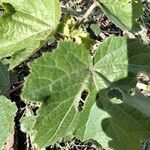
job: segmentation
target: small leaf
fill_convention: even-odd
[[[6,57],[11,56],[10,64],[10,68],[12,68],[19,64],[37,51],[45,42],[49,35],[51,35],[55,30],[59,22],[60,16],[60,4],[58,0],[21,0],[13,1],[15,0],[1,0],[0,3],[3,7],[5,11],[5,13],[1,16],[0,17],[0,50],[0,56],[2,57]]]
[[[17,109],[16,108],[15,104],[11,103],[8,99],[2,96],[0,96],[0,113],[1,111],[0,116],[0,148],[1,150],[3,146],[6,141],[7,138],[12,131],[13,130],[14,120],[15,114]]]
[[[26,133],[30,133],[31,132],[32,134],[32,129],[36,118],[33,116],[28,116],[24,117],[20,120],[21,124],[21,130]]]
[[[90,25],[90,29],[92,30],[95,35],[96,36],[100,35],[101,31],[100,27],[96,24],[94,24],[94,23]]]
[[[138,23],[137,24],[137,19],[141,16],[143,12],[143,8],[142,4],[140,0],[107,0],[97,0],[100,4],[100,6],[109,19],[116,24],[116,26],[120,27],[123,30],[127,30],[132,32],[136,32],[140,30],[140,27]]]

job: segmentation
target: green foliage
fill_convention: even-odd
[[[1,150],[3,146],[6,141],[6,140],[9,135],[13,131],[14,119],[16,111],[16,107],[14,103],[13,105],[6,97],[2,96],[2,94],[6,94],[7,90],[9,90],[10,87],[12,82],[16,81],[16,77],[14,73],[14,72],[6,70],[9,68],[6,66],[0,61],[0,148]]]
[[[150,118],[143,115],[140,112],[124,103],[121,99],[112,98],[111,100],[108,96],[109,89],[103,90],[98,93],[99,97],[97,99],[95,103],[92,107],[90,113],[86,126],[84,139],[93,139],[102,144],[103,148],[107,149],[116,150],[129,150],[133,149],[138,150],[140,146],[141,141],[147,139],[149,139],[150,135],[149,122],[150,124]],[[132,98],[128,100],[132,101]]]
[[[74,18],[69,15],[66,15],[64,18],[64,22],[59,25],[58,32],[61,33],[64,38],[64,40],[76,41],[76,43],[80,44],[82,43],[87,47],[89,48],[91,45],[95,43],[95,41],[89,37],[88,31],[87,33],[86,30],[83,26],[78,26],[80,27],[76,28],[76,23]]]
[[[96,36],[100,35],[101,31],[100,27],[96,24],[94,24],[94,23],[90,25],[90,29],[92,30],[95,35]]]
[[[59,22],[60,16],[60,5],[58,0],[16,0],[18,1],[10,0],[0,0],[0,5],[2,5],[5,11],[5,13],[4,14],[0,16],[0,49],[0,56],[2,57],[6,57],[11,56],[10,63],[10,68],[14,67],[22,62],[37,51],[43,44],[48,37],[50,35],[54,32]]]
[[[0,116],[0,148],[1,150],[3,146],[6,141],[7,138],[12,131],[13,131],[14,119],[16,111],[16,106],[13,104],[6,98],[2,96],[0,96],[0,113],[1,111]]]
[[[136,39],[128,39],[125,37],[119,37],[111,36],[102,41],[100,45],[95,51],[91,47],[96,41],[90,38],[83,25],[77,25],[77,20],[68,14],[60,21],[61,12],[59,0],[0,0],[0,5],[5,10],[0,15],[0,95],[0,121],[0,149],[2,149],[7,137],[12,131],[16,109],[17,108],[2,95],[7,95],[7,92],[13,83],[17,81],[17,77],[12,70],[8,71],[8,64],[10,65],[10,69],[15,67],[28,58],[43,46],[47,42],[50,44],[55,41],[55,37],[63,39],[61,42],[57,40],[58,46],[55,52],[45,54],[39,59],[34,61],[29,64],[30,70],[30,74],[25,80],[23,89],[21,95],[22,99],[27,103],[31,102],[40,103],[40,107],[36,116],[26,116],[20,120],[22,131],[29,132],[32,136],[39,149],[44,148],[64,138],[68,138],[77,137],[84,140],[92,140],[101,145],[106,149],[119,150],[125,150],[138,149],[140,145],[140,141],[146,139],[150,138],[150,131],[149,127],[150,123],[150,102],[149,98],[144,96],[136,87],[137,79],[137,75],[140,73],[150,74],[150,50],[149,46],[143,44]],[[137,20],[142,14],[142,5],[140,0],[97,0],[101,8],[111,21],[123,30],[127,30],[133,33],[140,29]],[[89,27],[97,37],[101,31],[99,25],[93,24]],[[56,31],[58,25],[57,36],[53,35]],[[1,61],[9,62],[4,65]],[[147,89],[149,92],[149,85]]]
[[[39,111],[39,114],[33,128],[34,136],[34,142],[37,143],[40,148],[47,146],[54,143],[64,137],[71,137],[76,136],[85,139],[93,138],[91,139],[99,141],[94,135],[96,132],[101,137],[101,132],[98,132],[97,128],[93,129],[92,123],[102,125],[100,124],[110,115],[105,115],[101,118],[97,113],[93,112],[93,107],[96,107],[95,100],[97,94],[100,95],[99,101],[105,105],[102,108],[98,106],[97,111],[101,112],[105,111],[113,115],[119,120],[113,119],[117,122],[118,126],[128,119],[131,124],[134,123],[137,127],[136,132],[144,126],[144,122],[141,121],[136,124],[130,112],[135,110],[132,107],[128,109],[127,105],[135,98],[136,100],[131,105],[140,110],[148,116],[150,116],[150,112],[147,106],[150,103],[146,101],[139,101],[136,99],[136,95],[126,94],[133,85],[127,84],[127,89],[123,83],[129,78],[132,84],[136,79],[137,70],[142,68],[144,72],[148,70],[147,62],[150,52],[148,48],[140,43],[136,40],[129,40],[129,39],[112,36],[104,41],[98,49],[95,56],[91,56],[88,50],[82,44],[80,45],[69,42],[61,42],[56,52],[44,56],[38,60],[30,64],[31,73],[27,79],[21,97],[27,101],[33,100],[34,101],[41,102],[41,107]],[[115,104],[113,105],[108,103],[108,98],[101,94],[101,90],[111,87],[119,88],[122,101],[129,103],[127,104],[121,103],[121,107],[127,107],[127,112],[120,110],[116,99],[109,100]],[[120,146],[126,145],[133,144],[136,149],[139,145],[139,140],[149,136],[147,125],[145,130],[137,132],[138,136],[131,142],[130,140],[124,141],[123,133],[119,132],[122,130],[128,132],[127,127],[123,125],[122,129],[115,128],[116,132],[120,133],[120,140],[125,142]],[[81,109],[79,106],[83,91],[87,91],[88,95],[84,101],[84,105]],[[105,135],[104,141],[108,143],[111,137],[116,142],[116,138],[104,131]],[[126,120],[118,119],[122,111],[125,113],[122,113]],[[142,45],[139,50],[132,46],[136,44]],[[134,130],[127,134],[131,135],[131,137],[136,135]],[[141,61],[136,61],[141,55],[144,59]],[[91,117],[91,113],[93,117],[99,117],[99,119],[92,120]],[[138,120],[141,116],[140,112],[137,111]],[[113,111],[111,107],[114,109],[118,106],[117,112]],[[116,150],[120,148],[115,146],[110,146]],[[129,130],[134,129],[133,125]],[[146,123],[150,123],[148,119]],[[142,109],[139,108],[142,104]],[[88,124],[90,127],[86,128]],[[118,118],[116,114],[118,112]]]
[[[139,31],[140,30],[140,26],[137,22],[137,18],[138,20],[140,16],[141,16],[143,12],[143,8],[142,5],[141,0],[97,0],[100,4],[101,9],[102,9],[109,19],[113,22],[119,27],[123,30],[127,30],[133,32]]]
[[[8,90],[11,84],[10,83],[10,77],[6,66],[0,61],[0,93],[2,93],[7,90]]]
[[[0,62],[0,94],[4,94],[8,91],[10,87],[13,83],[18,81],[18,78],[15,72],[14,74],[14,71],[8,71],[8,66],[4,64],[1,60]]]

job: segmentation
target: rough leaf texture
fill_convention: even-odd
[[[119,27],[123,30],[126,30],[134,32],[138,31],[140,28],[138,22],[137,24],[137,20],[142,14],[143,10],[142,10],[143,8],[140,0],[97,0],[100,2],[100,6],[105,13],[112,22],[113,22]]]
[[[137,40],[129,40],[125,38],[120,38],[112,36],[104,41],[98,49],[95,56],[91,56],[88,51],[83,45],[79,45],[69,42],[62,42],[54,53],[47,54],[38,60],[30,64],[31,73],[26,80],[22,95],[23,98],[28,101],[37,101],[41,102],[41,107],[33,128],[34,141],[37,143],[40,148],[50,145],[64,137],[71,137],[76,136],[84,139],[88,139],[92,137],[92,139],[96,140],[105,147],[109,147],[116,150],[125,150],[121,147],[133,143],[136,148],[139,144],[139,139],[145,138],[149,136],[149,132],[147,128],[137,131],[138,137],[131,141],[123,139],[124,132],[130,132],[133,137],[135,132],[131,129],[127,131],[127,126],[123,126],[121,128],[115,128],[115,134],[111,134],[111,130],[96,130],[102,127],[101,121],[107,119],[109,112],[112,117],[115,115],[117,124],[123,124],[123,120],[117,118],[117,112],[119,112],[118,116],[120,116],[120,108],[115,106],[117,102],[111,104],[105,97],[103,91],[101,94],[101,91],[109,87],[108,92],[113,88],[117,88],[122,92],[113,96],[125,102],[121,104],[126,108],[134,112],[133,106],[138,109],[137,120],[144,117],[140,114],[139,109],[143,114],[150,115],[149,109],[140,109],[139,106],[149,105],[150,102],[139,100],[137,99],[134,103],[130,103],[130,99],[136,99],[136,93],[133,97],[128,91],[131,87],[135,87],[136,74],[141,71],[148,71],[149,69],[148,59],[150,58],[150,52],[148,47],[139,43]],[[126,118],[130,118],[129,121],[130,124],[134,123],[135,126],[143,126],[143,122],[134,121],[132,114],[127,111],[122,114]],[[98,111],[107,111],[102,117],[95,113],[93,107],[97,107],[95,103],[97,100],[104,103],[102,107],[98,106]],[[120,134],[119,139],[125,143],[117,148],[116,135],[119,131]],[[81,98],[85,105],[80,110],[79,103]],[[87,95],[83,101],[82,95],[82,91],[87,91]],[[113,146],[107,143],[113,138],[114,142]],[[92,127],[92,122],[98,125],[96,129]],[[110,101],[114,99],[112,94],[110,91]],[[103,139],[105,143],[101,142],[98,137]],[[128,103],[133,107],[130,108],[128,108]],[[143,59],[136,61],[142,56]],[[102,96],[98,99],[97,94]],[[135,48],[135,45],[139,45],[140,46]],[[95,117],[99,117],[99,119],[94,119]],[[98,136],[92,136],[96,133]],[[147,120],[147,125],[150,123]],[[127,96],[125,92],[129,93]],[[116,112],[112,110],[116,110]]]
[[[30,76],[30,79],[26,82],[25,89],[23,93],[23,98],[31,100],[37,100],[43,102],[41,108],[39,112],[39,117],[38,117],[35,125],[37,129],[37,133],[35,139],[35,140],[39,145],[41,147],[45,146],[45,144],[53,143],[57,140],[68,134],[72,134],[72,131],[75,127],[78,121],[77,120],[80,114],[77,107],[80,99],[81,93],[84,88],[87,88],[89,76],[89,72],[88,68],[90,65],[90,56],[88,50],[85,49],[84,46],[79,45],[75,45],[69,42],[63,42],[59,47],[56,53],[49,54],[45,56],[41,59],[31,64],[32,72]],[[52,124],[52,128],[48,128],[49,124]],[[51,116],[50,118],[47,116]]]
[[[0,16],[0,56],[2,57],[11,56],[10,65],[11,68],[17,65],[33,54],[37,49],[43,45],[43,43],[47,38],[55,29],[57,26],[59,22],[60,16],[60,7],[59,0],[16,0],[18,1],[10,0],[0,0],[0,5],[2,5],[5,10],[4,14]]]
[[[14,120],[15,115],[16,111],[16,107],[15,104],[13,104],[6,98],[2,96],[0,96],[0,113],[1,111],[0,116],[0,148],[1,150],[3,146],[6,141],[7,138],[12,131],[13,130]]]

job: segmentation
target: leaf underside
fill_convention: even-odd
[[[124,38],[112,36],[108,38],[101,44],[96,53],[95,56],[91,56],[86,48],[82,45],[77,45],[77,44],[65,41],[60,43],[56,51],[52,53],[47,54],[38,60],[30,64],[31,74],[27,77],[22,94],[22,98],[29,102],[30,101],[34,101],[41,102],[41,106],[34,124],[32,130],[34,141],[41,148],[54,143],[64,137],[69,138],[75,136],[85,140],[92,139],[98,141],[105,148],[119,150],[128,150],[132,149],[126,146],[132,144],[133,148],[137,148],[141,139],[145,139],[149,137],[149,119],[147,118],[150,114],[148,107],[150,103],[149,99],[136,92],[135,95],[130,95],[129,90],[135,86],[137,74],[141,71],[149,74],[149,65],[150,51],[148,47],[133,39],[131,40]],[[107,93],[113,89],[117,89],[120,96],[116,95],[112,96],[112,93]],[[86,99],[82,97],[83,91],[87,91]],[[81,100],[83,105],[80,106]],[[117,144],[119,139],[121,141]]]

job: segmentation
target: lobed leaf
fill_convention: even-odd
[[[100,142],[103,140],[102,145],[117,148],[114,150],[124,150],[121,146],[133,143],[136,148],[139,144],[139,139],[145,138],[149,136],[149,133],[146,134],[147,129],[139,131],[137,137],[132,141],[124,140],[123,134],[117,126],[115,133],[120,133],[119,138],[124,141],[123,145],[116,147],[116,145],[109,145],[108,142],[113,138],[115,144],[117,139],[112,135],[111,130],[97,131],[97,128],[102,128],[100,123],[108,117],[108,113],[113,117],[117,118],[116,111],[120,117],[121,115],[120,107],[116,107],[117,101],[113,104],[108,102],[108,99],[100,93],[105,89],[118,88],[121,94],[114,95],[117,99],[121,97],[122,101],[121,107],[131,110],[122,114],[124,118],[129,118],[129,122],[134,124],[136,127],[136,121],[133,121],[130,111],[134,111],[136,107],[137,117],[144,119],[144,115],[140,115],[139,111],[148,116],[150,115],[148,108],[150,101],[144,100],[142,96],[139,97],[137,93],[133,95],[129,93],[130,88],[135,87],[136,76],[140,71],[144,71],[148,73],[150,69],[148,59],[149,61],[150,51],[147,45],[143,45],[135,39],[129,40],[125,38],[111,36],[102,43],[96,52],[95,56],[91,56],[88,50],[84,46],[69,42],[61,42],[59,46],[55,52],[47,54],[38,60],[30,64],[31,72],[25,83],[21,97],[27,101],[36,101],[41,102],[41,107],[34,125],[33,124],[34,141],[41,148],[49,145],[65,137],[65,138],[76,136],[85,139],[91,138]],[[95,108],[95,103],[99,94],[99,102],[104,103],[102,107]],[[127,126],[123,126],[123,131],[130,132],[129,135],[134,136],[135,130],[132,133],[133,126],[130,130],[126,130]],[[123,124],[125,120],[121,120],[114,119],[113,122],[117,121],[117,124]],[[140,126],[144,126],[142,121],[137,123],[137,128],[141,130]],[[93,129],[92,122],[99,126]],[[96,137],[98,135],[103,139],[100,140]],[[150,125],[148,119],[146,125]],[[101,118],[100,112],[104,113]],[[98,114],[95,114],[95,112],[97,108]],[[111,97],[109,101],[114,101]],[[99,117],[99,119],[94,119],[94,117]],[[143,59],[137,60],[142,56]],[[110,97],[113,95],[111,92]],[[129,102],[133,100],[135,102]],[[113,108],[116,112],[112,110]],[[85,90],[86,94],[84,95]]]
[[[69,136],[75,127],[80,114],[78,111],[78,104],[80,99],[81,93],[88,85],[89,73],[88,67],[90,66],[90,56],[88,50],[86,50],[84,46],[80,45],[73,44],[69,42],[62,42],[56,52],[57,53],[50,53],[45,56],[37,61],[31,64],[32,72],[27,81],[25,87],[22,94],[23,98],[30,101],[31,100],[41,101],[42,105],[40,110],[39,115],[36,121],[35,128],[37,129],[37,133],[35,138],[35,142],[41,147],[48,145],[49,143],[53,143],[57,140],[65,136]],[[49,128],[49,124],[51,124],[51,129]]]

